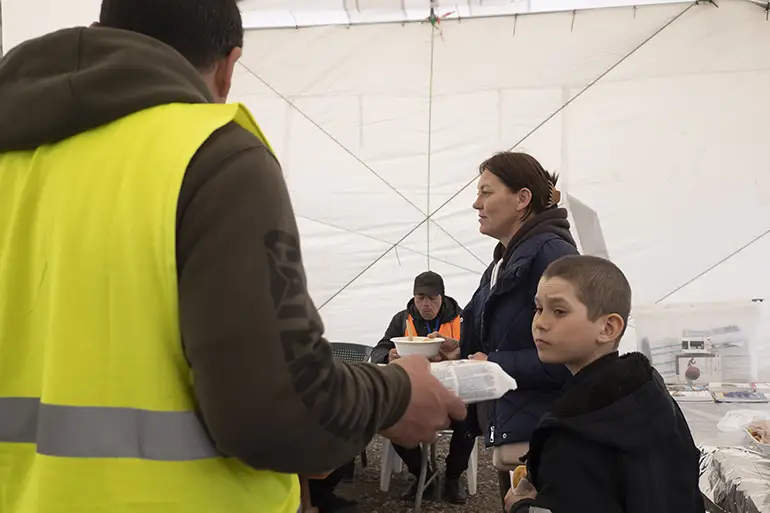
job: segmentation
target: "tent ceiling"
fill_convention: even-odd
[[[453,10],[461,7],[473,10],[497,9],[506,8],[519,1],[515,0],[436,0],[432,2],[428,0],[244,0],[239,2],[244,10],[289,10],[298,11],[311,10],[318,11],[347,10],[352,12],[381,11],[428,10],[432,4],[441,9],[448,10]],[[573,1],[574,8],[579,8],[583,1]]]
[[[250,106],[280,158],[298,217],[309,287],[332,340],[377,343],[390,316],[410,298],[412,277],[429,267],[445,276],[447,293],[464,305],[478,285],[479,275],[491,259],[493,241],[480,235],[472,207],[479,162],[495,152],[515,146],[536,155],[546,168],[559,172],[561,189],[597,212],[610,256],[623,268],[633,285],[635,303],[743,300],[770,296],[770,274],[761,272],[770,252],[770,181],[765,134],[770,133],[770,65],[766,55],[770,37],[763,11],[745,1],[721,0],[718,8],[708,5],[666,5],[529,16],[513,19],[500,17],[447,23],[439,39],[428,26],[415,24],[249,31],[231,97]],[[573,206],[573,220],[581,221]]]
[[[244,23],[247,28],[278,28],[329,25],[347,25],[381,23],[397,23],[422,21],[429,15],[431,0],[245,0],[240,3],[244,16]],[[473,0],[438,0],[433,3],[437,9],[436,14],[450,20],[478,17],[503,16],[518,14],[553,12],[614,7],[672,3],[679,3],[683,0]]]

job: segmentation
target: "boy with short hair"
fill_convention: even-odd
[[[541,277],[535,300],[536,308],[532,329],[540,360],[546,363],[562,363],[574,374],[562,395],[542,418],[533,435],[527,460],[529,480],[534,488],[519,487],[517,496],[511,491],[506,499],[510,513],[704,513],[705,507],[699,488],[699,454],[683,414],[668,392],[661,377],[643,354],[635,353],[619,356],[617,350],[631,310],[631,292],[629,283],[618,267],[604,259],[588,256],[566,256],[552,263]]]

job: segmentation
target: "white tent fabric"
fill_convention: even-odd
[[[273,141],[282,161],[300,220],[311,292],[321,309],[331,339],[376,343],[391,315],[409,299],[412,277],[429,266],[445,275],[449,295],[466,302],[490,256],[492,244],[477,233],[476,218],[470,207],[476,190],[473,182],[479,162],[494,152],[519,145],[562,174],[562,186],[600,215],[610,255],[629,274],[638,304],[659,301],[716,301],[768,296],[770,276],[760,270],[770,247],[770,219],[767,135],[770,131],[770,28],[761,9],[747,2],[727,1],[718,5],[668,5],[463,21],[444,25],[442,38],[435,38],[431,65],[431,28],[420,24],[249,31],[242,68],[233,97],[251,107]],[[433,220],[413,230],[431,211]]]
[[[239,0],[246,29],[314,26],[339,24],[348,25],[371,23],[398,23],[424,20],[429,15],[431,0]],[[0,0],[0,10],[5,20],[2,37],[3,46],[6,52],[23,41],[65,27],[90,24],[98,18],[101,0]],[[678,0],[466,0],[458,1],[434,0],[437,15],[444,17],[447,23],[467,18],[532,13],[633,5],[661,4],[682,1]]]
[[[639,0],[633,3],[626,0],[465,0],[461,1],[439,0],[309,0],[246,0],[241,3],[245,26],[249,28],[286,28],[337,24],[348,25],[367,23],[396,23],[425,20],[433,5],[437,16],[449,21],[477,17],[508,16],[516,14],[568,11],[634,5],[659,4],[677,2],[682,0]]]
[[[3,48],[5,53],[23,41],[66,27],[82,25],[89,25],[98,19],[101,0],[0,0],[2,7],[2,28]]]
[[[310,290],[321,310],[330,340],[376,344],[392,315],[409,300],[413,276],[429,267],[444,275],[448,293],[464,305],[491,257],[493,243],[479,234],[472,208],[478,164],[494,152],[514,147],[528,151],[561,175],[561,188],[598,213],[610,255],[630,277],[637,303],[743,300],[769,296],[770,274],[762,271],[770,246],[770,179],[767,140],[770,128],[770,28],[762,9],[745,0],[727,0],[712,4],[673,4],[444,21],[441,37],[425,22],[250,30],[231,99],[248,104],[270,138],[282,162],[299,219]],[[6,49],[23,40],[63,26],[88,23],[96,17],[99,1],[2,0]],[[375,13],[383,21],[395,11],[423,9],[428,2],[415,0],[293,1],[244,1],[244,16],[254,25],[276,26],[268,16],[280,10],[331,17],[333,11]],[[440,2],[439,14],[458,3]],[[623,346],[635,346],[632,329]],[[512,2],[483,2],[499,9]],[[479,8],[476,1],[462,3],[464,8]]]

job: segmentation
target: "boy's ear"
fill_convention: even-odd
[[[614,343],[620,336],[625,326],[625,322],[620,315],[615,313],[605,316],[601,331],[600,331],[598,340],[600,344]]]

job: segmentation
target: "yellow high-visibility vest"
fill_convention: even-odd
[[[104,126],[31,151],[0,154],[0,513],[297,513],[301,494],[297,476],[256,470],[218,452],[196,414],[191,371],[184,355],[179,327],[175,240],[177,202],[184,174],[195,153],[215,131],[234,120],[268,144],[247,110],[239,105],[193,105],[171,104],[141,111]]]

